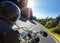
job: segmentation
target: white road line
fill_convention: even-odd
[[[54,36],[49,35],[56,41],[54,42],[59,43],[55,38],[52,37]]]

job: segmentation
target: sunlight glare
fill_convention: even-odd
[[[28,2],[27,7],[32,8],[36,7],[35,6],[35,4],[34,0],[28,0]]]

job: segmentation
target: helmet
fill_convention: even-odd
[[[17,5],[9,1],[2,1],[0,4],[0,17],[2,17],[10,21],[16,22],[15,21],[19,19],[20,19],[20,10]]]

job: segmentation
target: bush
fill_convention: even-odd
[[[54,30],[55,33],[60,34],[60,23],[59,23]]]
[[[47,21],[46,19],[42,19],[40,23],[43,25],[45,25]]]
[[[48,22],[47,20],[47,24],[46,22],[45,27],[50,28],[54,27],[53,26],[54,21],[53,20],[49,20]]]

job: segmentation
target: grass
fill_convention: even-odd
[[[41,26],[47,30],[56,40],[60,43],[60,35],[52,32],[53,31],[46,28],[42,25],[39,23],[40,25]]]

